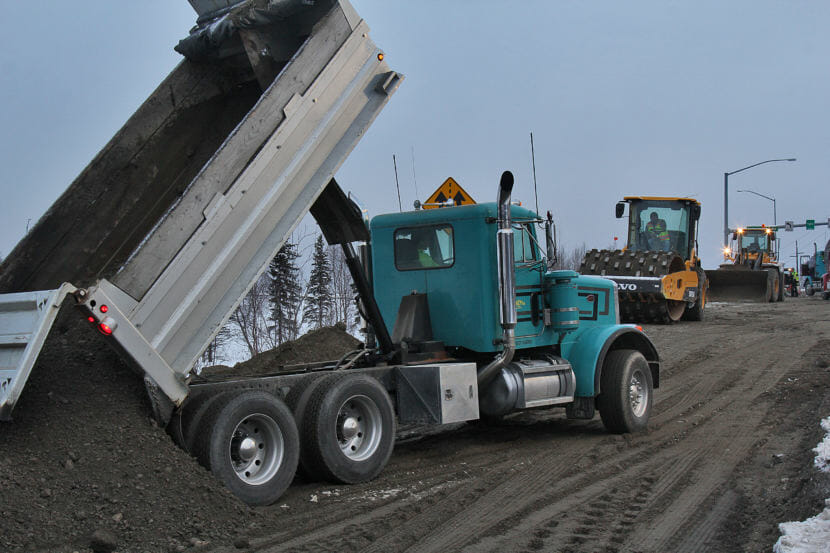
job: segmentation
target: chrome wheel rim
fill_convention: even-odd
[[[629,400],[631,411],[638,418],[643,416],[647,408],[649,400],[645,376],[641,370],[636,370],[632,375],[629,385]]]
[[[365,395],[355,395],[343,402],[337,414],[336,431],[338,443],[342,453],[352,461],[363,461],[371,457],[377,450],[380,444],[382,435],[382,418],[380,410],[374,401]]]
[[[283,433],[275,420],[268,415],[257,413],[249,416],[239,423],[234,430],[229,446],[229,453],[233,469],[238,478],[249,485],[259,485],[264,484],[271,480],[278,471],[284,457],[285,445]]]

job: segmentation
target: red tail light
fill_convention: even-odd
[[[100,310],[103,313],[107,313],[108,311],[108,306],[106,305],[101,305]]]
[[[93,316],[89,316],[87,320],[91,323],[95,323],[96,321],[96,320]]]
[[[117,327],[117,323],[112,317],[108,317],[99,323],[98,328],[101,333],[108,336],[113,334],[113,332]]]

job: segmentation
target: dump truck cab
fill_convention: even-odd
[[[499,303],[500,293],[509,286],[501,282],[499,238],[497,202],[379,215],[371,219],[371,265],[375,298],[384,322],[392,331],[392,340],[427,359],[474,360],[482,366],[506,348],[503,319],[507,309]],[[537,230],[545,221],[534,212],[516,205],[510,205],[512,268],[515,292],[511,302],[515,310],[513,358],[491,384],[480,381],[482,415],[503,415],[517,407],[516,403],[509,408],[490,396],[504,394],[519,377],[523,388],[528,388],[528,373],[523,373],[514,366],[518,360],[535,363],[541,377],[545,366],[555,381],[573,379],[573,384],[560,387],[560,393],[544,398],[545,404],[572,403],[571,412],[594,416],[594,400],[601,392],[601,373],[609,352],[619,348],[630,348],[641,353],[651,364],[650,377],[656,385],[659,381],[656,351],[640,329],[619,323],[618,293],[614,281],[569,271],[551,271],[548,267],[546,239],[539,240]]]

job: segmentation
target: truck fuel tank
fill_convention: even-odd
[[[559,357],[550,355],[540,359],[522,359],[511,363],[502,369],[499,373],[480,394],[479,408],[482,414],[488,416],[503,416],[515,410],[573,402],[575,387],[575,375],[569,362]]]

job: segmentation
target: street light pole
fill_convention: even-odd
[[[728,236],[729,232],[728,221],[728,179],[730,175],[736,174],[757,166],[768,163],[786,161],[796,161],[796,158],[784,158],[782,159],[773,159],[762,161],[734,171],[724,173],[724,245],[723,243],[725,249],[728,245]]]
[[[771,201],[773,202],[774,218],[774,225],[776,232],[776,236],[777,238],[777,217],[776,200],[774,197],[770,197],[752,190],[737,190],[737,192],[744,192],[751,193]],[[776,244],[775,252],[780,256],[780,239],[776,238]]]
[[[776,202],[776,200],[774,197],[770,197],[754,191],[752,190],[737,190],[737,192],[745,192],[754,194],[761,197],[769,200],[773,202],[774,214],[774,225],[777,226]]]

